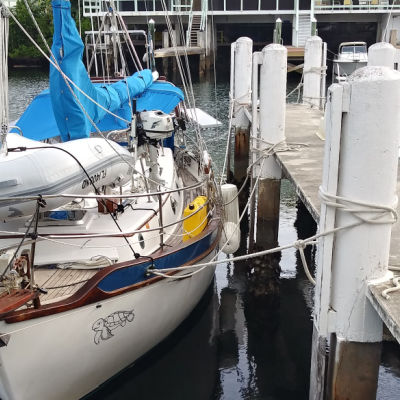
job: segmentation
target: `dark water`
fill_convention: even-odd
[[[312,324],[311,317],[313,298],[313,289],[304,274],[297,252],[292,249],[259,262],[232,263],[222,257],[221,262],[217,267],[215,280],[198,306],[187,320],[166,340],[133,366],[103,385],[100,390],[90,396],[90,400],[112,400],[116,399],[155,400],[163,399],[180,400],[234,400],[238,399],[259,400],[299,400],[308,398]],[[206,110],[222,121],[225,125],[216,131],[205,132],[204,136],[211,154],[217,165],[221,166],[224,155],[228,110],[228,82],[218,82],[214,91],[214,82],[194,83],[197,106]],[[317,227],[302,205],[297,202],[296,194],[288,181],[282,181],[279,244],[285,244],[312,235]],[[35,95],[48,85],[45,72],[21,70],[10,72],[10,120],[16,119]],[[379,377],[378,400],[395,400],[400,398],[400,351],[397,343],[384,343]],[[280,271],[280,277],[270,284],[256,274],[257,265]],[[306,249],[310,267],[314,267],[315,249]],[[293,88],[298,82],[294,78],[289,84]],[[266,290],[273,291],[276,295],[267,295]]]

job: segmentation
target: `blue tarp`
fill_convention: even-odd
[[[129,97],[138,99],[137,104],[137,111],[150,110],[161,110],[169,114],[184,97],[182,91],[169,83],[163,82],[152,82],[152,74],[150,70],[144,70],[136,73],[132,76],[110,85],[92,84],[82,61],[83,44],[70,13],[70,2],[66,0],[53,0],[54,31],[52,51],[64,73],[82,90],[90,97],[105,108],[129,121],[131,120],[131,111],[129,107]],[[17,123],[26,137],[37,140],[41,140],[60,135],[63,141],[71,140],[89,136],[95,129],[72,94],[60,72],[54,67],[50,65],[50,92],[46,90],[36,97],[21,117]],[[127,124],[103,110],[72,86],[77,98],[91,118],[102,131],[126,128]]]

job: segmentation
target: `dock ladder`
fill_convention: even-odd
[[[208,0],[191,0],[191,7],[189,16],[188,27],[186,38],[186,47],[193,47],[198,46],[198,32],[206,31],[207,27]]]

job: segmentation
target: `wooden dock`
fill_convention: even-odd
[[[288,144],[300,144],[296,151],[277,153],[276,158],[282,169],[286,178],[292,182],[298,195],[317,223],[319,219],[321,202],[317,192],[322,182],[322,175],[324,151],[324,141],[320,133],[320,126],[323,115],[319,109],[312,109],[307,105],[288,104],[286,111],[286,139]],[[384,290],[395,285],[388,281],[377,284],[370,284],[367,296],[375,309],[396,340],[400,343],[400,291],[389,293],[390,299],[386,299],[381,295]],[[400,222],[393,225],[392,234],[389,266],[400,267]],[[399,170],[397,188],[397,192],[400,193],[400,172]]]
[[[176,53],[180,56],[191,55],[200,55],[205,54],[205,49],[200,47],[194,47],[196,46],[191,47],[183,46],[178,46],[176,47],[162,48],[154,51],[154,57],[156,58],[160,58],[175,57]]]
[[[175,47],[171,47],[156,49],[154,52],[155,58],[159,58],[174,57],[177,51],[179,56],[190,55],[198,55],[205,54],[205,48],[197,46],[179,46]],[[304,58],[304,47],[285,46],[288,52],[288,60],[295,61],[302,61]]]

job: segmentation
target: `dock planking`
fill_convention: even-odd
[[[183,46],[176,46],[178,47],[162,48],[158,49],[154,51],[154,57],[157,58],[176,57],[176,53],[179,56],[192,55],[198,55],[205,54],[205,49],[200,47],[194,47],[196,46],[191,47]]]
[[[276,159],[283,171],[284,176],[292,182],[297,194],[317,223],[319,222],[321,203],[318,193],[319,187],[322,182],[322,178],[324,151],[324,142],[320,134],[320,126],[323,115],[322,111],[305,105],[295,104],[288,104],[286,110],[286,126],[285,131],[287,144],[300,145],[293,151],[281,152],[276,154]],[[382,291],[394,285],[389,281],[369,284],[366,294],[374,308],[397,341],[400,343],[400,291],[389,293],[390,299],[386,299],[381,295]],[[389,264],[391,266],[400,267],[400,223],[393,224]],[[400,170],[398,174],[397,191],[400,192]],[[399,205],[396,210],[400,211]]]

